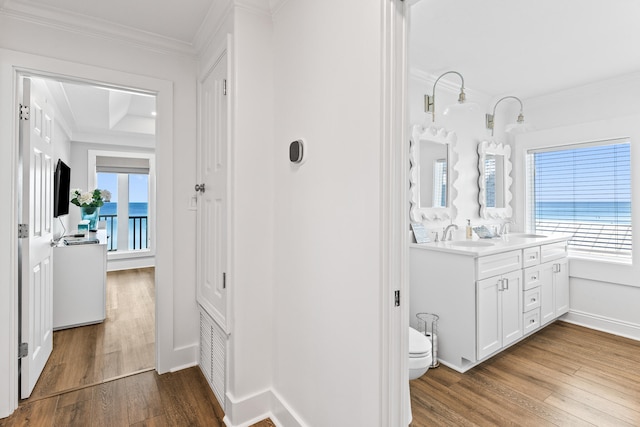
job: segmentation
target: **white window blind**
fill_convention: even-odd
[[[134,174],[149,174],[150,166],[149,159],[147,158],[124,157],[110,156],[96,156],[96,172],[111,173]]]
[[[630,256],[632,247],[630,143],[627,139],[568,146],[542,150],[530,150],[527,154],[527,223],[530,230],[539,234],[558,232],[570,233],[573,237],[569,240],[569,247],[574,250]]]

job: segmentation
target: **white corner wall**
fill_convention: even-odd
[[[159,329],[158,344],[158,371],[164,372],[196,363],[197,345],[197,311],[195,305],[195,212],[188,209],[195,179],[196,123],[196,62],[191,56],[165,52],[159,49],[149,49],[117,40],[88,35],[79,37],[77,33],[56,27],[49,27],[0,14],[0,139],[5,142],[0,145],[1,195],[4,200],[13,200],[15,185],[14,171],[17,154],[12,143],[17,132],[14,126],[14,66],[158,91],[158,123],[159,147],[157,153],[158,165],[158,228],[164,231],[158,236],[157,268]],[[0,235],[6,243],[0,250],[0,282],[8,285],[0,287],[0,354],[0,377],[9,380],[0,382],[0,417],[10,415],[17,401],[11,369],[16,342],[14,305],[17,297],[14,290],[16,277],[15,239],[16,209],[5,209],[0,215]]]
[[[380,401],[382,380],[381,317],[381,191],[381,42],[382,2],[362,0],[340,1],[290,0],[283,3],[274,16],[275,140],[272,159],[275,170],[274,301],[274,390],[286,412],[290,425],[329,426],[381,426]],[[288,157],[289,142],[298,139],[304,140],[306,161],[298,166],[290,164]]]

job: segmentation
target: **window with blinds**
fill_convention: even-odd
[[[630,141],[626,139],[615,140],[527,151],[527,228],[539,235],[558,232],[570,233],[573,237],[569,240],[569,249],[586,252],[630,257],[632,249],[631,195]]]

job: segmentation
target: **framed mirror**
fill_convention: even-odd
[[[480,216],[485,219],[503,219],[510,218],[512,214],[511,202],[512,194],[510,189],[512,181],[511,174],[512,167],[510,159],[511,149],[510,145],[505,145],[491,141],[482,141],[478,146],[479,162],[478,160],[479,176],[479,194]]]
[[[455,168],[457,162],[456,137],[455,132],[449,132],[442,128],[426,127],[417,124],[412,130],[410,145],[410,216],[412,222],[443,220],[449,220],[455,217],[454,201],[457,193],[455,186],[456,179],[458,174]]]

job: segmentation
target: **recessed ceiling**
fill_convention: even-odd
[[[49,93],[63,119],[72,140],[80,138],[86,142],[98,142],[127,136],[130,141],[140,140],[146,142],[155,135],[156,117],[156,97],[148,95],[78,83],[62,82],[49,79],[33,79]]]
[[[509,95],[524,97],[536,96],[640,71],[640,55],[636,54],[640,31],[637,21],[640,16],[640,2],[633,0],[459,0],[452,1],[422,0],[411,6],[410,51],[410,64],[423,72],[437,76],[448,70],[456,70],[464,75],[466,87],[494,97]]]

